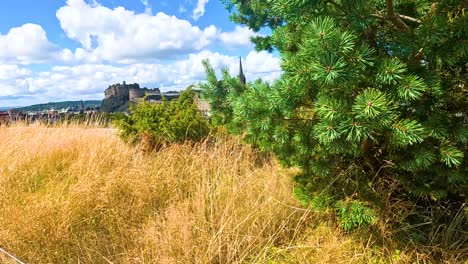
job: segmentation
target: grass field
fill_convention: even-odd
[[[0,128],[0,247],[28,263],[410,263],[416,260],[419,264],[432,262],[413,252],[382,244],[374,237],[360,233],[343,234],[326,215],[317,215],[299,205],[292,195],[291,170],[282,169],[274,160],[263,160],[251,149],[232,138],[214,138],[196,145],[173,145],[153,154],[145,154],[136,147],[126,145],[117,137],[115,130],[73,126],[53,128],[16,126],[8,128]],[[8,262],[8,257],[0,252],[0,262]]]

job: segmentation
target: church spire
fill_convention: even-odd
[[[241,57],[239,57],[239,79],[240,83],[244,84],[244,85],[246,84],[246,80],[245,76],[243,72],[242,63]]]

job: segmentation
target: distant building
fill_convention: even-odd
[[[208,102],[200,98],[200,95],[201,91],[199,90],[194,90],[196,89],[192,90],[195,92],[195,96],[194,100],[197,105],[199,111],[207,118],[209,118],[210,117],[211,107]]]
[[[137,103],[142,101],[145,96],[153,100],[159,96],[161,96],[161,92],[159,88],[150,89],[146,88],[140,88],[139,84],[136,83],[132,84],[127,84],[124,80],[123,84],[118,83],[111,85],[105,90],[105,97],[103,101],[102,105],[100,109],[103,112],[126,112],[130,103]]]
[[[128,108],[131,103],[138,103],[144,101],[151,103],[162,103],[164,98],[169,101],[176,99],[180,97],[180,91],[170,91],[162,93],[159,88],[150,89],[146,88],[140,88],[139,84],[136,83],[132,84],[127,84],[124,81],[123,84],[118,83],[109,86],[105,91],[105,96],[100,111],[105,112],[127,112]],[[199,98],[201,91],[196,89],[191,90],[195,93],[195,103],[202,114],[208,118],[210,115],[210,108],[209,103]]]

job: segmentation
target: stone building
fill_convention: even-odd
[[[137,103],[141,101],[145,96],[149,96],[162,95],[159,88],[150,89],[146,88],[140,88],[139,84],[136,83],[132,84],[127,84],[125,81],[121,84],[119,83],[111,85],[105,90],[105,97],[102,103],[100,110],[103,112],[124,112],[128,111],[129,103]]]
[[[140,88],[139,84],[136,83],[132,84],[126,84],[124,81],[123,84],[118,83],[109,86],[105,91],[105,98],[103,99],[100,111],[109,113],[114,112],[128,112],[129,105],[133,103],[135,104],[145,100],[150,103],[160,103],[163,101],[163,97],[169,101],[179,98],[181,92],[177,91],[169,91],[162,93],[159,88],[150,89],[146,88]],[[195,94],[194,100],[199,110],[205,117],[209,117],[211,108],[208,102],[200,98],[201,89],[191,89]],[[243,75],[242,68],[241,69],[241,76]]]

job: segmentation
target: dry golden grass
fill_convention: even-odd
[[[281,168],[273,161],[265,161],[260,166],[255,152],[234,139],[215,139],[195,145],[174,145],[149,155],[123,143],[113,129],[91,128],[73,126],[49,128],[41,126],[31,127],[0,128],[0,246],[28,263],[264,263],[368,263],[376,258],[383,263],[400,263],[405,259],[385,257],[366,239],[342,234],[326,221],[321,221],[308,210],[299,207],[292,195],[290,172]],[[8,259],[0,253],[0,263]]]
[[[18,126],[0,129],[0,218],[0,245],[21,258],[34,263],[75,263],[79,261],[87,263],[103,263],[107,261],[130,263],[172,263],[176,262],[223,263],[244,261],[263,248],[292,240],[308,216],[305,211],[292,208],[297,204],[291,196],[291,188],[288,177],[281,175],[277,165],[269,162],[261,167],[255,165],[255,153],[234,140],[224,140],[196,145],[174,145],[152,155],[146,155],[120,141],[112,129],[87,129],[79,127],[55,128]]]

